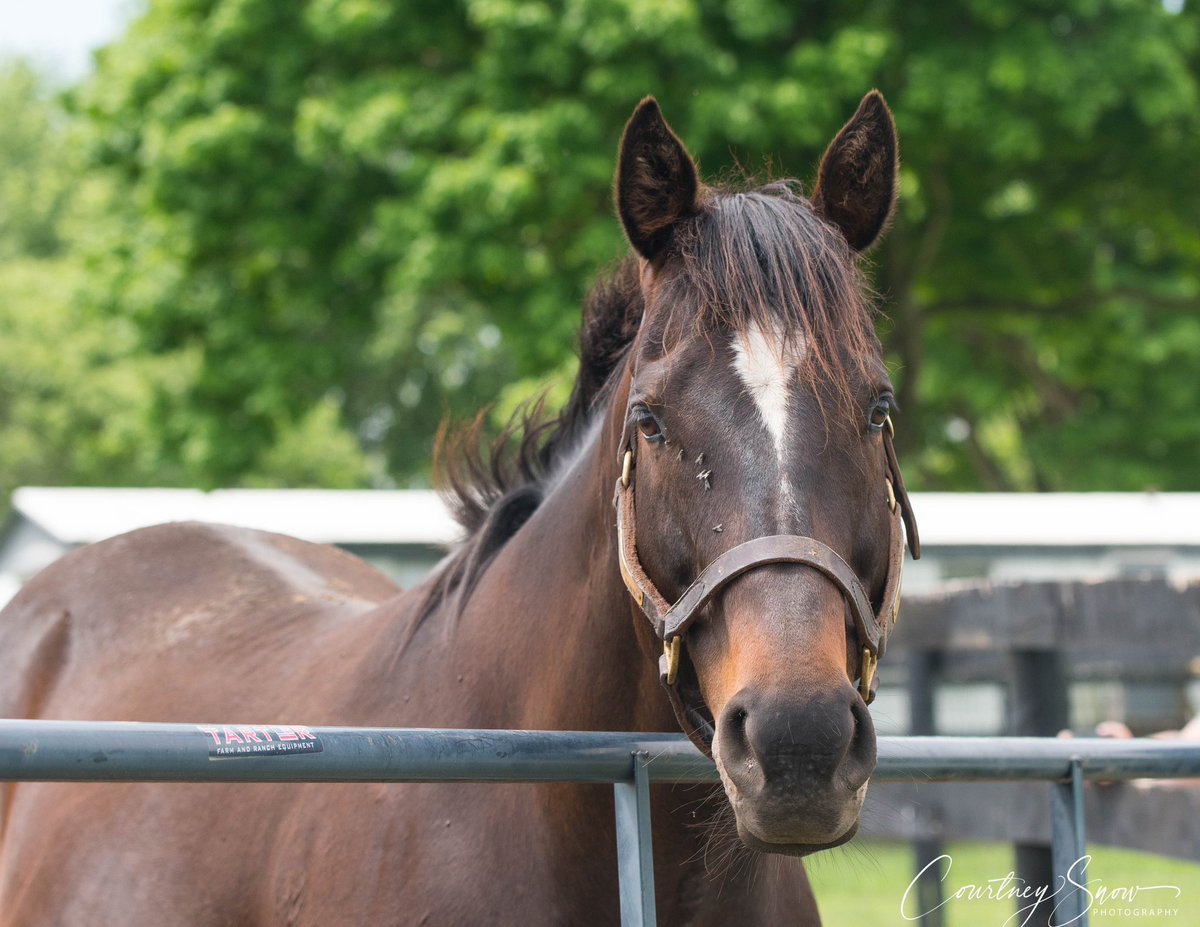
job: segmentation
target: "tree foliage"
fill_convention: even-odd
[[[79,219],[75,206],[83,168],[71,149],[67,117],[53,101],[45,83],[27,64],[9,62],[0,65],[0,222],[0,492],[6,493],[19,484],[133,484],[171,478],[157,468],[152,443],[147,440],[148,412],[154,400],[152,382],[167,390],[172,380],[157,359],[139,351],[137,333],[124,319],[95,316],[79,297],[85,281],[80,262],[72,255],[70,230]]]
[[[573,369],[570,350],[580,302],[592,278],[624,251],[609,200],[613,155],[623,121],[642,94],[654,93],[709,177],[749,173],[810,177],[823,147],[869,86],[881,87],[895,111],[902,142],[902,201],[894,230],[872,260],[887,319],[881,328],[900,389],[902,450],[917,488],[1062,489],[1196,489],[1193,373],[1200,365],[1200,173],[1196,173],[1200,20],[1192,3],[1176,14],[1149,0],[789,3],[784,0],[464,0],[434,3],[423,0],[153,0],[125,37],[102,53],[96,75],[70,97],[87,171],[91,224],[70,242],[91,316],[120,323],[134,344],[120,343],[156,371],[145,378],[153,459],[168,478],[205,484],[381,484],[424,478],[437,420],[496,400],[501,413],[548,384],[560,395]]]

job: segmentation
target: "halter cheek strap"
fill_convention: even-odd
[[[814,538],[795,535],[777,535],[754,538],[724,552],[707,565],[673,605],[668,603],[647,575],[638,556],[634,483],[636,435],[625,434],[622,441],[622,473],[616,488],[618,558],[622,578],[633,599],[646,615],[664,646],[659,660],[660,676],[682,728],[705,754],[711,746],[695,732],[676,687],[683,637],[703,608],[730,582],[750,570],[769,564],[794,563],[814,568],[837,586],[846,602],[855,625],[860,651],[859,692],[868,704],[875,698],[875,667],[885,651],[887,639],[898,618],[905,535],[915,560],[921,555],[917,530],[892,444],[893,431],[889,417],[883,435],[887,465],[886,500],[891,514],[888,569],[880,611],[872,612],[869,595],[853,569],[832,549]]]

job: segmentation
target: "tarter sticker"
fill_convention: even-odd
[[[320,753],[323,749],[320,738],[305,726],[260,725],[247,725],[211,726],[197,725],[198,730],[209,739],[209,759],[255,756],[275,756]]]

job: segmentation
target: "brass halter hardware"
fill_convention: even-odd
[[[872,684],[878,660],[875,654],[871,652],[869,648],[864,647],[861,654],[860,669],[860,679],[859,692],[866,703],[870,704],[873,700]]]
[[[885,482],[890,520],[889,564],[880,610],[876,613],[871,607],[869,594],[850,566],[835,551],[816,539],[795,535],[780,535],[755,538],[731,548],[707,565],[675,603],[668,603],[645,572],[637,553],[634,480],[635,468],[633,445],[637,435],[625,435],[622,442],[621,474],[616,491],[619,566],[622,579],[637,605],[643,610],[664,645],[659,662],[660,676],[680,724],[702,751],[709,752],[709,746],[696,732],[676,688],[684,633],[703,608],[728,583],[749,570],[771,563],[796,563],[816,569],[837,586],[846,601],[854,623],[861,650],[858,691],[868,705],[874,698],[873,684],[878,660],[885,651],[887,638],[898,617],[902,568],[907,530],[907,545],[915,560],[920,554],[916,526],[892,446],[893,430],[889,416],[883,432],[887,471]]]
[[[660,674],[663,680],[668,687],[674,686],[677,680],[682,642],[683,638],[679,635],[663,642],[663,655],[660,661],[665,661],[665,669],[660,668]]]

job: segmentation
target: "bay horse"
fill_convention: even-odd
[[[799,857],[852,838],[877,752],[868,704],[874,663],[894,614],[906,504],[889,438],[893,397],[857,256],[879,237],[894,207],[898,153],[894,122],[881,94],[872,91],[827,148],[810,199],[791,181],[738,192],[708,186],[651,97],[637,107],[621,139],[615,181],[616,210],[633,251],[585,304],[579,375],[569,402],[550,426],[527,425],[515,451],[465,458],[448,480],[467,538],[421,586],[404,593],[371,567],[339,550],[259,531],[189,522],[143,529],[72,552],[27,583],[0,616],[0,714],[8,717],[149,721],[299,721],[316,725],[659,731],[681,728],[718,763],[724,790],[654,787],[657,904],[663,924],[817,924],[820,918]],[[611,788],[573,785],[14,784],[0,793],[0,925],[610,924],[619,920]],[[749,846],[747,864],[712,873],[713,840]]]

